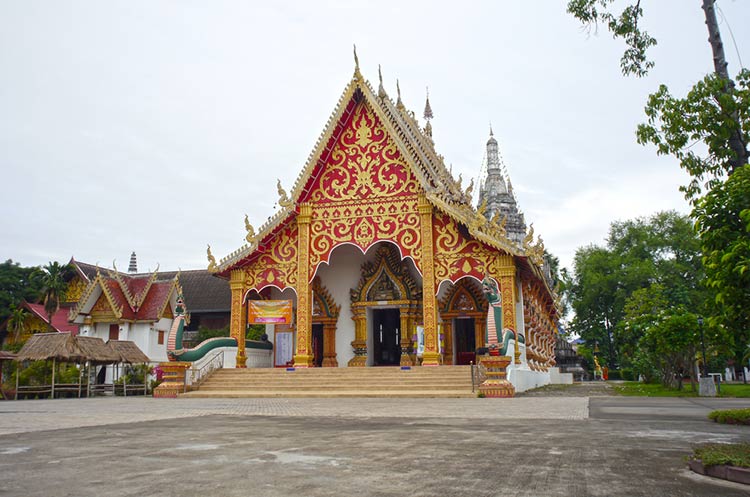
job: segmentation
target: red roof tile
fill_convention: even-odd
[[[75,336],[78,334],[79,329],[77,324],[68,323],[68,318],[69,308],[62,308],[52,316],[52,325],[55,331],[60,332],[69,332]],[[46,312],[43,304],[35,304],[25,303],[24,305],[27,309],[46,323],[48,323],[47,313]]]

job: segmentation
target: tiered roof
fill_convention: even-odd
[[[383,87],[381,76],[377,94],[361,74],[357,62],[353,76],[342,94],[288,196],[282,187],[278,185],[280,210],[263,224],[251,241],[223,258],[216,264],[209,250],[210,269],[227,278],[231,270],[244,265],[263,251],[269,242],[299,211],[298,204],[307,201],[313,184],[321,173],[350,115],[358,104],[365,101],[381,121],[420,184],[428,201],[436,208],[468,228],[471,236],[490,246],[515,256],[527,264],[533,273],[543,279],[540,240],[535,244],[526,240],[521,243],[510,239],[497,221],[485,219],[483,207],[476,209],[471,205],[472,184],[466,189],[451,174],[445,164],[443,156],[437,153],[431,135],[420,127],[413,111],[407,110],[403,104],[397,83],[398,96],[395,104]],[[428,106],[430,116],[433,110]]]
[[[82,322],[84,315],[88,314],[95,303],[103,294],[106,299],[113,313],[118,320],[133,321],[155,321],[161,318],[170,302],[173,292],[180,292],[179,272],[169,279],[158,279],[160,275],[156,272],[146,275],[124,275],[116,271],[108,271],[106,277],[97,269],[96,275],[90,281],[77,304],[70,312],[68,319],[72,322]]]

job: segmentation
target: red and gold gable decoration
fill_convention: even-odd
[[[268,323],[275,324],[292,324],[293,304],[291,300],[248,300],[247,304],[248,308],[248,317],[247,322],[253,324],[264,324]]]
[[[321,262],[328,262],[332,249],[343,243],[351,243],[365,251],[376,242],[388,240],[398,244],[402,257],[411,256],[419,270],[420,266],[420,229],[417,205],[417,195],[420,189],[419,184],[391,137],[370,107],[363,101],[355,106],[337,139],[318,176],[314,179],[308,194],[302,201],[312,203],[309,279]]]
[[[288,287],[296,287],[297,281],[297,240],[298,230],[295,223],[291,222],[281,229],[270,241],[268,246],[259,251],[258,255],[244,268],[245,274],[245,288],[260,291],[267,286],[275,286],[282,290]]]
[[[433,235],[435,247],[434,263],[436,288],[443,281],[448,280],[453,283],[465,276],[472,276],[481,282],[486,274],[497,274],[501,265],[512,264],[512,261],[505,261],[501,259],[511,257],[496,249],[488,247],[476,240],[469,239],[465,234],[460,231],[457,222],[445,214],[437,211],[433,217]]]

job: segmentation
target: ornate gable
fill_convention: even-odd
[[[385,244],[377,248],[375,261],[363,263],[359,284],[350,294],[352,302],[377,301],[392,301],[417,300],[421,298],[421,290],[414,281],[400,259],[396,248],[390,244]]]

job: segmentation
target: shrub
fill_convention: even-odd
[[[200,343],[208,339],[218,337],[226,337],[230,336],[230,331],[229,326],[219,329],[212,329],[200,326],[196,335],[195,339],[196,343]]]
[[[725,424],[743,424],[747,425],[750,424],[750,408],[745,408],[743,409],[721,410],[716,410],[709,413],[708,417],[715,422]]]
[[[750,444],[745,443],[739,444],[709,444],[695,448],[692,458],[696,460],[700,460],[704,466],[728,465],[746,468],[750,468]]]
[[[620,370],[616,370],[614,369],[609,371],[608,375],[608,379],[611,380],[620,380],[622,379],[621,372]]]
[[[635,381],[636,379],[633,373],[633,370],[629,368],[621,368],[620,371],[621,379],[627,381]]]

